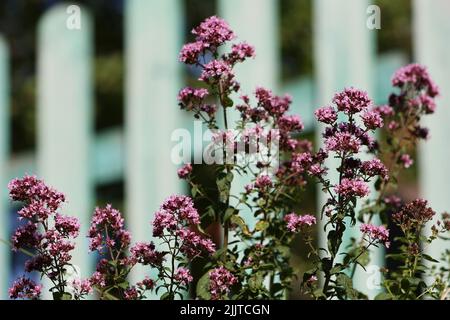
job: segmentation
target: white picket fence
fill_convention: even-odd
[[[93,41],[92,18],[86,8],[81,8],[82,25],[80,30],[67,28],[67,5],[57,5],[46,12],[39,23],[38,34],[38,146],[36,155],[24,154],[11,157],[8,144],[10,132],[9,115],[9,77],[8,44],[0,37],[0,175],[1,195],[0,238],[9,239],[9,218],[10,204],[7,199],[6,184],[10,178],[28,173],[35,173],[66,194],[69,202],[64,211],[81,219],[84,235],[94,204],[94,188],[98,183],[124,179],[126,186],[126,208],[129,226],[136,240],[147,240],[152,237],[149,222],[162,200],[170,194],[185,192],[183,185],[176,177],[176,166],[171,162],[170,153],[172,147],[171,134],[176,127],[192,128],[192,120],[177,108],[176,95],[183,82],[183,70],[176,57],[183,42],[184,18],[182,0],[127,0],[125,5],[126,119],[125,127],[93,136],[93,112],[94,99],[92,81]],[[398,67],[406,62],[401,54],[386,55],[381,57],[376,55],[376,30],[370,30],[366,27],[368,0],[314,0],[315,79],[302,78],[283,86],[280,82],[280,58],[278,32],[278,0],[219,0],[218,14],[227,20],[240,38],[255,45],[258,58],[245,64],[237,71],[246,91],[251,92],[256,85],[263,85],[279,91],[287,90],[294,95],[294,111],[304,118],[307,128],[313,129],[312,114],[314,108],[328,103],[335,92],[351,85],[366,89],[381,104],[390,91],[389,76]],[[427,65],[442,91],[437,113],[427,121],[433,136],[420,152],[420,181],[422,193],[438,212],[450,208],[450,163],[446,137],[450,132],[450,97],[445,93],[450,91],[450,43],[447,38],[450,31],[450,2],[446,0],[414,0],[414,30],[415,60]],[[2,245],[0,249],[0,298],[7,298],[11,260],[10,249]],[[80,267],[83,276],[88,276],[94,268],[93,257],[87,254],[87,239],[81,236],[74,257],[74,263]],[[366,284],[367,275],[362,272],[357,275],[357,287],[373,296],[378,290],[368,290]],[[383,251],[375,253],[373,264],[383,265]],[[131,276],[135,279],[142,276],[142,270],[138,270]],[[444,245],[438,244],[429,250],[436,251]],[[244,182],[237,181],[232,188],[236,188]]]

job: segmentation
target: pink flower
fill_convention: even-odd
[[[163,234],[164,230],[175,230],[177,227],[178,222],[176,218],[176,216],[169,212],[161,210],[160,210],[155,213],[155,216],[152,224],[153,226],[153,236],[160,236]]]
[[[348,114],[354,114],[368,108],[372,103],[365,91],[360,90],[350,87],[352,88],[347,88],[342,92],[338,93],[334,96],[333,101],[337,106],[339,111],[342,111]]]
[[[412,166],[414,162],[409,155],[410,154],[404,154],[400,156],[400,161],[402,164],[404,168],[408,168]]]
[[[204,66],[202,73],[199,80],[203,81],[207,83],[213,83],[221,79],[231,80],[234,76],[231,66],[226,62],[222,60],[212,60]]]
[[[155,250],[155,246],[152,242],[148,243],[138,242],[130,249],[131,255],[133,260],[141,264],[146,265],[158,266],[161,265],[164,259],[164,253],[159,252]]]
[[[433,209],[428,206],[427,200],[421,199],[417,199],[411,202],[410,202],[405,205],[396,213],[392,215],[394,221],[408,229],[420,226],[433,219],[433,218],[436,213]]]
[[[14,282],[12,287],[8,291],[10,299],[27,299],[36,300],[40,298],[42,286],[37,284],[29,278],[21,277]]]
[[[200,218],[198,212],[195,208],[191,198],[183,195],[179,196],[177,195],[173,195],[165,200],[159,211],[155,212],[155,217],[153,223],[153,236],[161,236],[165,230],[170,231],[174,231],[190,224],[197,225],[200,223]]]
[[[91,225],[88,232],[88,236],[90,243],[89,249],[92,251],[96,250],[100,252],[106,247],[109,248],[113,248],[117,242],[123,247],[130,245],[131,238],[130,233],[124,229],[124,220],[120,212],[109,204],[104,208],[97,207],[94,212],[91,222]],[[107,228],[108,233],[105,232]]]
[[[201,104],[203,100],[207,97],[209,93],[207,89],[202,88],[196,89],[189,87],[187,87],[182,89],[179,93],[177,98],[181,105],[182,109],[185,109],[189,111],[192,110],[195,105]]]
[[[232,46],[232,50],[230,54],[226,57],[226,59],[229,63],[234,64],[238,62],[242,62],[246,60],[247,58],[251,58],[255,56],[255,51],[254,47],[244,42],[244,43],[235,44]]]
[[[369,242],[373,242],[377,241],[383,244],[384,244],[388,249],[390,245],[389,238],[389,230],[387,229],[383,226],[379,226],[379,227],[369,224],[362,224],[360,227],[360,231],[369,237]]]
[[[106,278],[105,274],[99,271],[96,271],[91,277],[89,280],[92,286],[106,287]]]
[[[273,184],[271,178],[267,175],[261,175],[256,178],[256,180],[254,186],[262,191],[264,191],[273,186]]]
[[[327,124],[331,125],[335,123],[337,119],[337,114],[334,108],[330,106],[326,106],[316,110],[315,113],[314,113],[318,121]]]
[[[55,228],[64,236],[75,238],[77,237],[79,233],[80,225],[78,219],[74,217],[70,217],[59,215],[61,214],[56,214],[55,219]]]
[[[307,226],[311,226],[316,223],[316,218],[313,216],[309,215],[305,215],[301,216],[296,214],[297,213],[291,213],[286,215],[284,219],[287,224],[287,229],[291,232],[299,232],[303,227]]]
[[[428,71],[424,66],[417,64],[410,64],[399,69],[393,76],[392,81],[393,86],[399,87],[401,88],[408,84],[413,85],[417,90],[426,89],[427,94],[431,97],[435,97],[440,93],[438,88],[429,75]]]
[[[35,248],[40,244],[42,237],[37,231],[37,227],[36,224],[30,222],[25,225],[18,227],[11,238],[11,242],[13,251],[16,251],[21,248]]]
[[[139,298],[139,294],[136,287],[134,286],[130,286],[132,287],[128,287],[124,292],[124,299],[127,300],[137,300]]]
[[[190,175],[192,172],[192,168],[193,170],[192,164],[187,164],[181,168],[177,171],[178,177],[181,179],[187,179]]]
[[[398,122],[393,120],[394,121],[390,121],[388,125],[388,129],[391,131],[393,131],[397,130],[400,126]]]
[[[329,137],[325,140],[325,147],[327,151],[334,151],[338,152],[342,151],[345,152],[358,153],[361,146],[361,141],[355,136],[348,132],[336,132],[333,136]]]
[[[235,36],[230,28],[227,22],[220,18],[213,16],[208,18],[204,21],[197,27],[193,29],[192,33],[196,36],[196,41],[202,42],[206,48],[207,47],[213,50],[227,41],[233,40]]]
[[[182,62],[186,64],[195,64],[198,62],[199,56],[206,48],[204,43],[200,41],[196,41],[196,42],[185,44],[182,48],[179,57],[180,62]]]
[[[186,286],[187,285],[194,280],[190,272],[187,268],[181,267],[179,268],[178,268],[174,276],[174,279],[182,285]]]
[[[304,125],[300,117],[296,115],[293,115],[287,116],[286,115],[279,118],[278,123],[280,130],[288,132],[298,132],[303,130],[304,129]]]
[[[357,179],[351,180],[353,179],[344,178],[339,185],[335,186],[334,191],[344,197],[363,197],[367,196],[370,192],[370,190],[367,184],[361,179]]]
[[[9,193],[12,200],[25,202],[28,203],[35,202],[39,202],[44,205],[48,207],[51,212],[56,211],[59,207],[65,200],[65,196],[63,194],[48,186],[41,180],[38,179],[34,176],[26,176],[21,179],[13,179],[8,185]]]
[[[209,254],[213,254],[215,251],[215,245],[210,239],[203,237],[199,235],[194,232],[187,229],[182,229],[177,232],[177,234],[182,242],[180,247],[180,251],[185,254],[188,258],[192,259],[199,256],[203,253]]]
[[[385,117],[389,116],[393,116],[394,115],[394,111],[393,108],[388,105],[382,105],[374,108],[374,111],[378,112],[381,116]]]
[[[388,177],[388,171],[384,164],[378,159],[376,159],[378,158],[362,162],[361,168],[362,172],[370,177],[377,176],[377,175],[385,179]]]
[[[84,280],[78,279],[74,279],[72,282],[72,286],[74,290],[74,294],[76,298],[80,298],[93,292],[93,289],[91,283],[89,279]]]
[[[137,286],[142,290],[153,290],[153,289],[155,286],[155,281],[147,277],[145,279],[140,282],[137,283]]]
[[[264,109],[272,116],[277,118],[281,116],[288,111],[289,107],[292,102],[292,97],[288,95],[283,96],[279,96],[273,95],[272,91],[266,89],[261,87],[258,87],[255,92],[256,97],[258,102],[258,105]]]
[[[218,300],[222,298],[227,295],[230,291],[230,289],[238,280],[231,272],[224,267],[221,266],[214,269],[209,273],[210,283],[210,287],[209,287],[211,295],[211,300]]]
[[[363,121],[363,122],[367,129],[372,130],[383,127],[383,120],[379,113],[375,111],[366,111],[361,117]]]

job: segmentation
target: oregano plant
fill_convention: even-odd
[[[320,141],[315,144],[304,136],[302,118],[289,112],[292,100],[288,95],[278,96],[268,88],[256,87],[253,92],[243,92],[235,71],[237,65],[256,58],[256,50],[249,43],[237,41],[234,33],[223,19],[213,15],[191,31],[195,39],[182,47],[179,58],[181,62],[199,71],[198,82],[192,87],[182,88],[178,95],[179,107],[209,130],[211,139],[203,154],[206,165],[210,169],[213,187],[198,177],[191,162],[178,169],[178,175],[190,188],[190,195],[171,195],[161,205],[148,228],[154,242],[134,242],[121,213],[110,205],[95,209],[87,235],[79,235],[78,219],[59,214],[66,197],[36,177],[28,176],[10,181],[10,198],[25,205],[17,213],[23,223],[11,237],[12,250],[26,252],[30,257],[25,266],[25,272],[36,272],[50,280],[53,299],[84,299],[90,295],[103,300],[140,300],[155,296],[168,300],[186,298],[194,279],[190,269],[193,261],[203,260],[202,276],[198,279],[193,298],[206,300],[249,299],[287,299],[292,289],[299,289],[310,299],[368,299],[367,295],[355,288],[353,279],[357,271],[369,265],[373,249],[379,247],[391,250],[385,258],[396,262],[397,268],[383,270],[382,291],[376,299],[448,299],[450,250],[445,250],[440,257],[430,257],[426,248],[437,239],[448,240],[450,215],[444,212],[440,220],[424,198],[406,202],[397,195],[400,173],[413,165],[413,153],[418,142],[428,138],[428,130],[421,125],[422,116],[434,113],[438,90],[424,66],[412,64],[398,70],[391,81],[395,89],[387,105],[376,106],[365,91],[351,87],[335,94],[329,105],[318,108],[314,115],[323,129]],[[86,279],[68,277],[76,267],[71,263],[75,237],[89,237],[89,250],[99,258],[95,272]],[[12,285],[9,294],[12,299],[38,299],[44,287],[23,275]],[[307,254],[307,270],[301,272],[292,267],[291,248],[297,236],[302,238]],[[302,203],[308,202],[306,190],[307,185],[314,188],[318,185],[325,199],[318,212],[302,212]],[[130,283],[129,276],[135,266],[144,267],[148,276],[135,283]],[[206,231],[208,225],[220,226],[220,241],[214,242],[214,237]],[[317,246],[317,233],[323,234],[328,242],[324,247]],[[349,231],[354,235],[347,244],[344,237]],[[392,225],[400,231],[393,237]]]

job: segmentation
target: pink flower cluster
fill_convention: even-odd
[[[411,202],[410,202],[405,205],[397,212],[392,215],[393,220],[404,229],[418,229],[426,223],[432,220],[436,213],[432,208],[428,206],[427,200],[421,199],[417,199]]]
[[[56,190],[46,185],[43,181],[38,179],[34,176],[26,176],[21,179],[13,179],[8,185],[10,198],[15,201],[19,201],[24,203],[27,205],[19,211],[19,216],[28,219],[33,219],[41,221],[47,219],[54,211],[58,210],[60,206],[65,200],[65,196]]]
[[[229,26],[224,20],[214,16],[212,16],[203,22],[191,32],[196,36],[195,42],[189,43],[183,46],[179,58],[181,62],[188,64],[197,64],[201,54],[208,50],[214,53],[217,51],[217,48],[226,42],[231,40],[235,37]]]
[[[390,245],[389,238],[389,230],[387,229],[383,226],[377,226],[370,224],[363,224],[359,227],[361,232],[369,237],[369,241],[374,243],[377,242],[384,244],[388,249]]]
[[[30,279],[23,277],[21,277],[14,282],[12,286],[9,290],[9,295],[10,299],[27,299],[36,300],[40,298],[41,291],[42,287],[41,285],[37,285],[35,282]]]
[[[372,102],[368,96],[366,92],[350,87],[352,88],[345,88],[344,91],[336,94],[333,99],[333,103],[337,105],[338,110],[350,115],[361,112],[371,106]]]
[[[183,195],[172,195],[164,201],[159,211],[155,212],[155,217],[153,223],[153,235],[157,237],[161,236],[165,230],[171,232],[190,224],[197,225],[200,223],[200,218],[198,213],[194,206],[191,198]]]
[[[175,236],[178,242],[180,252],[184,253],[186,256],[192,259],[202,254],[202,253],[211,254],[215,252],[215,245],[211,240],[197,234],[189,229],[190,226],[196,226],[200,224],[200,218],[191,198],[183,195],[174,195],[165,200],[159,211],[156,212],[153,222],[153,235],[156,237],[163,237],[167,235]]]
[[[193,278],[188,268],[181,267],[176,270],[174,277],[177,282],[184,286],[186,286],[191,282],[193,281]]]
[[[20,220],[24,220],[26,223],[18,227],[11,237],[12,249],[15,251],[19,249],[35,250],[36,254],[25,263],[25,271],[29,272],[36,271],[46,275],[55,284],[59,284],[60,280],[72,257],[71,252],[74,248],[74,244],[71,239],[78,237],[80,225],[76,218],[64,216],[57,212],[65,199],[63,194],[48,186],[42,181],[33,176],[25,176],[24,178],[12,180],[9,184],[10,199],[23,202],[25,205],[18,213]],[[22,279],[18,283],[19,285],[29,283]]]
[[[91,281],[88,279],[82,280],[77,278],[72,281],[72,285],[74,296],[75,299],[78,300],[87,295],[91,294],[93,291],[92,284],[91,286]]]
[[[132,261],[144,265],[160,266],[164,260],[164,253],[156,251],[155,246],[152,242],[148,243],[138,242],[130,249],[131,257]]]
[[[439,94],[439,89],[431,78],[427,70],[424,66],[417,64],[410,64],[399,69],[394,75],[392,79],[392,85],[398,87],[402,88],[409,85],[420,91],[425,89],[427,95],[434,98]]]
[[[232,286],[237,283],[238,280],[229,270],[222,266],[220,266],[210,271],[209,275],[210,283],[209,287],[211,295],[211,300],[218,300],[229,294]]]
[[[379,176],[384,179],[388,179],[388,170],[384,164],[379,159],[375,158],[376,159],[369,160],[362,162],[361,167],[361,171],[366,175],[369,177]]]
[[[261,191],[265,191],[272,187],[273,185],[272,179],[267,175],[262,175],[257,177],[255,182],[254,186]]]
[[[318,121],[327,124],[331,125],[335,123],[337,119],[337,113],[333,107],[331,106],[327,106],[320,108],[315,111],[315,115]]]
[[[335,192],[345,198],[359,197],[363,197],[367,196],[370,192],[369,186],[361,179],[352,179],[344,178],[339,185],[335,186]]]
[[[304,215],[300,216],[295,213],[291,213],[286,215],[284,219],[287,225],[287,229],[291,232],[299,232],[303,227],[307,226],[311,226],[315,224],[316,224],[316,219],[314,216],[308,215]]]
[[[203,43],[205,47],[212,49],[216,48],[228,41],[232,40],[236,37],[226,21],[216,16],[211,16],[201,23],[198,27],[194,28],[192,32],[196,37],[196,41]]]
[[[124,220],[120,212],[109,204],[103,208],[97,207],[94,212],[91,222],[91,225],[88,232],[88,236],[90,243],[89,247],[91,251],[98,251],[101,253],[105,251],[117,247],[127,247],[131,241],[131,236],[129,232],[124,229]]]
[[[192,164],[187,164],[185,165],[177,171],[178,177],[181,179],[187,179],[190,175],[192,172],[193,168]]]
[[[361,117],[366,128],[370,130],[375,130],[375,129],[383,127],[384,124],[381,116],[377,109],[373,109],[375,110],[368,110],[364,113],[363,113]]]
[[[253,58],[255,55],[255,51],[254,47],[244,42],[244,43],[233,44],[231,53],[227,56],[224,59],[232,65],[236,64],[238,62],[243,62],[248,58]]]
[[[187,229],[181,229],[176,232],[182,243],[180,247],[180,252],[184,253],[189,259],[192,259],[199,256],[204,253],[209,254],[213,254],[215,251],[215,245],[211,239],[205,238],[201,236],[194,232]]]

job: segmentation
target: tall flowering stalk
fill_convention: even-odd
[[[236,37],[225,21],[215,16],[207,19],[194,29],[195,41],[182,47],[179,61],[201,69],[200,80],[202,87],[181,89],[178,98],[181,109],[192,112],[197,119],[201,119],[208,128],[213,130],[212,147],[216,161],[217,170],[216,183],[219,195],[217,199],[212,199],[204,187],[196,183],[192,176],[192,166],[188,164],[179,170],[178,175],[190,183],[195,200],[205,199],[210,202],[209,210],[223,228],[223,243],[214,261],[207,265],[209,269],[199,282],[197,293],[203,298],[225,298],[224,293],[230,294],[234,290],[214,290],[221,293],[211,295],[210,286],[222,278],[228,283],[228,288],[235,287],[234,298],[283,298],[294,274],[289,265],[289,244],[295,234],[286,230],[285,215],[292,212],[292,197],[297,188],[303,188],[306,183],[306,171],[302,168],[312,143],[292,138],[304,129],[300,117],[287,114],[291,103],[290,95],[278,96],[269,90],[261,87],[256,88],[252,98],[241,91],[239,82],[234,73],[234,67],[255,55],[255,48],[244,42],[230,44],[230,50],[219,53],[221,47]],[[237,194],[230,194],[231,185],[237,175],[250,177],[252,182]],[[241,214],[244,210],[251,210],[257,221],[255,228],[251,231]],[[244,245],[239,247],[230,242],[230,232],[234,233]],[[229,112],[240,114],[239,120],[233,124],[229,120]],[[217,112],[222,112],[222,124],[218,120]],[[284,159],[284,163],[278,164],[279,158]],[[240,281],[231,281],[236,276]],[[228,274],[221,278],[218,274]]]
[[[88,237],[90,241],[90,250],[96,252],[100,255],[100,259],[97,264],[96,271],[89,279],[90,284],[98,290],[100,299],[116,299],[137,300],[145,298],[145,293],[154,289],[155,285],[155,281],[147,277],[135,285],[130,285],[127,278],[132,269],[138,264],[145,266],[156,267],[162,265],[164,253],[158,252],[153,243],[149,243],[139,242],[130,248],[131,240],[131,233],[124,228],[124,220],[120,212],[112,207],[110,204],[103,208],[96,208],[91,223],[89,230]]]
[[[57,212],[65,201],[65,195],[48,186],[42,181],[33,176],[26,176],[22,179],[14,179],[8,184],[10,199],[24,203],[23,207],[18,211],[19,219],[24,224],[20,225],[11,237],[12,251],[25,250],[30,251],[35,255],[25,262],[25,272],[31,272],[36,271],[50,280],[53,285],[50,289],[55,299],[70,299],[72,296],[68,288],[71,284],[67,282],[67,274],[73,267],[70,261],[72,257],[71,252],[75,246],[73,241],[79,234],[79,224],[76,218],[65,216]],[[14,284],[9,293],[11,298],[36,298],[40,295],[41,287],[30,280],[22,277]]]
[[[178,296],[182,298],[193,278],[188,268],[189,263],[197,257],[208,257],[215,252],[215,244],[208,238],[192,230],[193,229],[199,229],[200,217],[194,206],[192,199],[186,196],[172,196],[164,201],[159,211],[155,212],[155,217],[153,221],[153,236],[159,238],[162,245],[168,249],[167,255],[169,255],[168,264],[159,266],[159,277],[163,282],[158,286],[157,291],[163,289],[165,290],[161,298],[172,300]]]

